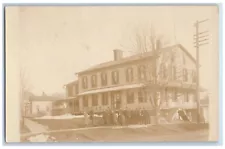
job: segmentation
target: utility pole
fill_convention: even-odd
[[[197,123],[200,123],[200,100],[199,83],[199,67],[200,69],[199,60],[199,47],[209,43],[206,41],[210,40],[208,38],[209,34],[208,36],[208,31],[199,32],[199,26],[200,24],[205,22],[209,20],[207,19],[199,21],[197,19],[196,24],[195,22],[194,26],[196,30],[196,34],[194,36],[194,41],[195,39],[194,46],[196,49],[196,74],[197,72],[196,77],[196,93],[197,109]]]

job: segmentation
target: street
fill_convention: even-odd
[[[155,128],[151,126],[150,127],[136,128],[106,128],[88,129],[84,129],[72,131],[65,131],[50,133],[49,135],[54,138],[55,138],[57,142],[165,142],[169,141],[192,142],[207,141],[208,139],[208,130],[202,129],[203,130],[191,131],[186,131],[179,129],[171,129],[170,127],[164,128],[158,128],[160,127]]]

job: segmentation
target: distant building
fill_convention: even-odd
[[[160,49],[160,57],[157,62],[156,66],[157,76],[157,84],[154,83],[155,78],[153,74],[155,69],[154,65],[154,57],[153,52],[148,52],[128,57],[123,57],[123,54],[121,50],[114,50],[114,60],[97,65],[83,71],[77,73],[78,78],[79,79],[66,85],[67,94],[67,98],[73,99],[74,103],[74,110],[78,112],[93,110],[96,112],[100,112],[107,108],[114,109],[127,108],[131,109],[142,108],[150,110],[154,108],[151,98],[158,98],[162,100],[161,109],[165,110],[175,108],[192,109],[196,109],[197,106],[195,98],[196,82],[196,61],[181,44],[176,45]],[[151,96],[153,91],[157,91],[158,95],[157,97]],[[146,92],[145,88],[148,88]]]
[[[37,116],[52,115],[56,115],[68,113],[68,112],[73,111],[72,106],[70,102],[70,100],[46,95],[47,94],[43,93],[42,96],[31,96],[29,99],[29,106],[30,108],[29,113],[25,114],[28,116]]]

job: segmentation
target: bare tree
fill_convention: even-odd
[[[31,90],[31,85],[29,83],[28,78],[28,74],[24,67],[21,66],[19,72],[20,70],[19,74],[19,78],[20,90],[20,116],[22,123],[23,127],[24,125],[24,120],[26,109],[26,100],[29,95],[29,94]]]
[[[160,90],[158,89],[166,89],[166,85],[168,84],[169,77],[168,73],[165,68],[167,64],[170,60],[170,56],[166,54],[161,52],[161,50],[168,42],[163,35],[157,34],[155,29],[153,25],[151,24],[152,25],[145,27],[147,28],[136,28],[134,33],[128,38],[129,42],[128,46],[121,44],[121,47],[134,51],[134,53],[139,53],[139,54],[144,56],[147,52],[151,52],[152,54],[152,60],[151,62],[147,61],[145,72],[149,76],[151,76],[151,81],[145,81],[142,90],[146,96],[147,100],[149,100],[151,105],[155,110],[156,116],[155,114],[156,122],[157,124],[158,122],[158,118],[160,111],[162,103],[162,99],[159,95]],[[157,88],[153,89],[152,87],[153,83]]]

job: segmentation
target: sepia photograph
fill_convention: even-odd
[[[219,10],[218,4],[210,5],[184,5],[106,6],[6,6],[4,14],[5,24],[6,96],[6,142],[15,142],[10,136],[18,136],[21,143],[38,142],[87,142],[150,142],[203,142],[218,141],[219,135]]]

